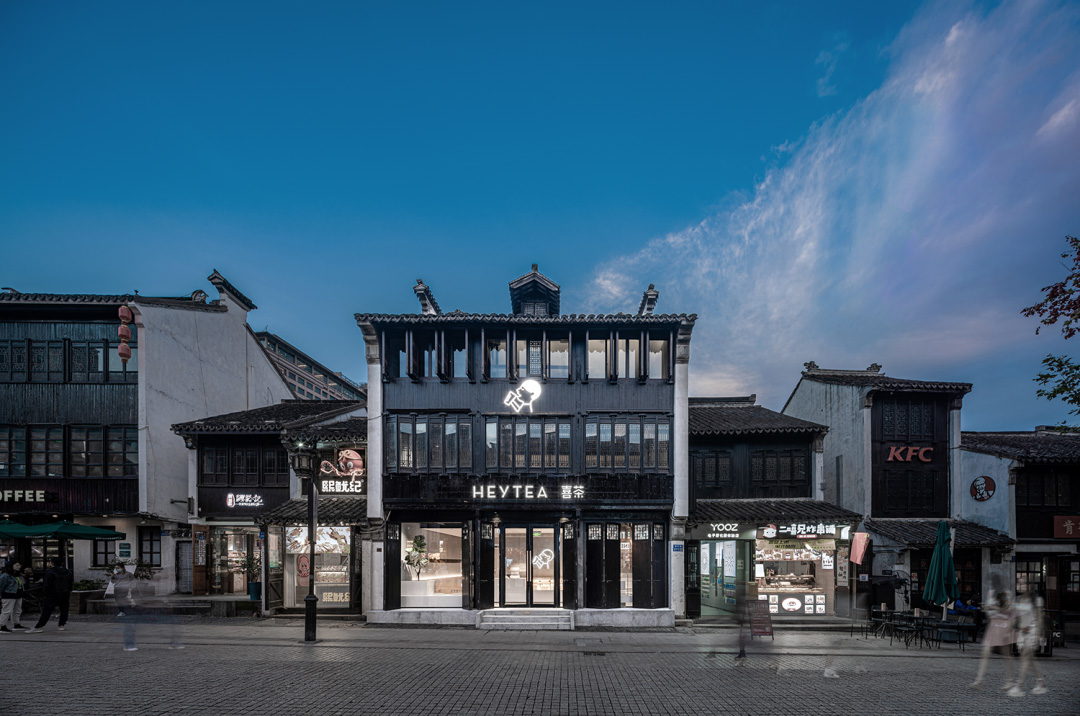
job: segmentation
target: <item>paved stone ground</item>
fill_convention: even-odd
[[[978,664],[978,650],[959,652],[954,644],[930,650],[835,634],[799,632],[751,642],[745,665],[735,666],[736,634],[725,630],[679,629],[668,632],[480,632],[462,629],[389,629],[348,623],[320,624],[318,644],[302,643],[302,621],[181,618],[174,624],[140,623],[137,628],[139,651],[123,652],[118,618],[75,616],[64,633],[50,624],[46,633],[0,635],[0,714],[7,716],[209,715],[256,714],[404,714],[525,716],[535,714],[635,714],[812,716],[822,714],[943,714],[1014,715],[1080,714],[1080,643],[1057,651],[1052,659],[1039,659],[1052,689],[1048,695],[1009,699],[993,686],[1003,675],[1004,663],[995,656],[984,689],[968,689]],[[842,678],[823,679],[826,658],[832,658]],[[167,649],[173,631],[183,639],[184,651]]]

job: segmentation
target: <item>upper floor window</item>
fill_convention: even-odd
[[[807,454],[805,450],[793,449],[791,450],[752,450],[750,457],[750,475],[752,484],[770,485],[782,483],[801,483],[809,480],[809,472],[807,468]]]
[[[559,337],[548,337],[548,377],[555,379],[568,379],[570,375],[570,344],[569,335]]]
[[[876,402],[880,405],[881,415],[882,438],[896,440],[933,440],[935,436],[936,401],[927,399],[891,398],[881,398]]]
[[[13,477],[23,477],[26,473],[26,454],[27,450],[26,437],[26,427],[0,426],[0,478]]]
[[[1016,486],[1016,506],[1039,508],[1045,507],[1058,508],[1071,508],[1073,504],[1071,485],[1072,477],[1066,474],[1043,474],[1020,471],[1017,477]]]
[[[138,448],[137,431],[134,426],[28,426],[0,426],[0,477],[77,478],[138,477]]]
[[[485,440],[486,466],[488,472],[567,471],[571,466],[570,451],[571,447],[569,418],[499,418],[491,417],[486,420]]]
[[[719,450],[715,451],[697,452],[692,457],[691,463],[695,485],[700,488],[719,488],[730,487],[732,483],[732,460],[733,454],[731,450]]]
[[[387,417],[384,446],[384,456],[387,472],[431,472],[435,473],[472,472],[472,419],[466,415],[429,415],[423,416],[393,415]]]
[[[485,338],[484,345],[485,371],[485,378],[507,378],[507,339],[502,335],[495,337],[489,336]]]
[[[621,378],[639,379],[641,373],[640,357],[640,338],[626,338],[620,335],[617,341],[617,376]]]
[[[670,341],[668,336],[658,337],[655,332],[649,331],[648,336],[648,347],[647,374],[648,378],[667,380],[671,378],[671,371],[670,362],[671,358],[670,347]]]
[[[132,356],[125,365],[117,352],[119,340],[0,340],[0,382],[60,383],[65,382],[137,382],[138,349],[134,341],[135,326],[131,326],[134,338],[129,344],[132,350]]]
[[[668,419],[636,416],[589,416],[584,423],[584,457],[586,470],[645,472],[667,471],[670,467],[670,436]]]
[[[200,457],[198,481],[200,485],[211,486],[235,485],[240,486],[289,486],[289,466],[287,451],[278,444],[261,444],[256,443],[234,444],[219,443],[199,446]]]
[[[608,378],[608,352],[609,342],[607,338],[596,338],[590,337],[587,341],[587,359],[586,366],[587,378],[602,380]]]
[[[517,377],[521,378],[530,377],[542,377],[543,373],[542,356],[542,341],[538,338],[519,339],[516,341],[517,349]]]

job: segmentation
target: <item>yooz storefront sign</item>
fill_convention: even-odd
[[[710,530],[706,536],[706,539],[737,539],[739,536],[739,523],[709,523]]]
[[[228,493],[226,497],[226,506],[230,508],[264,507],[264,502],[262,495],[255,493]]]

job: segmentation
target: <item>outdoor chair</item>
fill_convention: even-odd
[[[898,616],[894,618],[891,630],[890,643],[895,639],[904,642],[907,649],[911,643],[918,635],[916,620],[912,617],[908,616]]]
[[[970,623],[966,615],[948,615],[945,624],[938,624],[936,628],[935,640],[939,649],[946,635],[950,635],[954,638],[946,640],[952,642],[954,639],[958,644],[961,651],[965,651],[965,626]]]

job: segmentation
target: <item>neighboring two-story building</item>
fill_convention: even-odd
[[[690,515],[686,547],[687,616],[704,617],[744,611],[741,599],[766,601],[769,613],[823,616],[848,613],[848,553],[851,532],[861,519],[861,514],[821,500],[823,442],[828,430],[826,426],[777,413],[756,404],[756,395],[742,398],[689,398]]]
[[[991,432],[963,432],[961,446],[964,479],[960,489],[965,518],[991,524],[1008,524],[1008,534],[1015,539],[1015,581],[1006,582],[1006,587],[1013,585],[1016,593],[1034,592],[1045,597],[1047,609],[1080,612],[1080,434],[1074,431],[1040,425],[1033,431]]]
[[[119,559],[144,561],[166,572],[165,582],[184,588],[191,574],[176,571],[190,545],[187,451],[170,429],[171,424],[209,413],[244,409],[274,403],[291,395],[245,321],[254,304],[216,271],[208,279],[220,296],[211,301],[201,289],[181,298],[116,295],[28,294],[5,288],[0,299],[0,515],[27,524],[67,519],[83,524],[113,528],[128,535],[120,541],[57,543],[23,541],[0,545],[1,556],[44,568],[46,559],[66,550],[77,578],[98,576],[91,569]],[[130,360],[121,360],[121,308],[131,311]]]
[[[865,370],[825,370],[809,362],[783,411],[787,415],[830,426],[824,441],[822,495],[828,501],[864,515],[863,527],[872,537],[872,558],[862,566],[874,577],[892,577],[902,607],[921,606],[921,592],[940,520],[947,520],[954,531],[954,554],[962,596],[983,596],[995,580],[1008,584],[1013,543],[1004,513],[982,514],[968,509],[969,496],[962,471],[960,418],[963,397],[972,389],[969,383],[911,380],[886,377],[876,363]]]
[[[560,288],[536,268],[510,283],[510,314],[443,313],[427,285],[415,285],[422,312],[408,315],[357,314],[367,347],[369,476],[367,509],[370,523],[384,528],[372,541],[365,579],[372,589],[367,618],[373,622],[476,623],[478,613],[497,607],[570,610],[577,625],[670,625],[685,612],[682,551],[688,506],[687,459],[687,366],[694,315],[653,313],[658,294],[650,285],[636,314],[565,315],[560,312]]]

